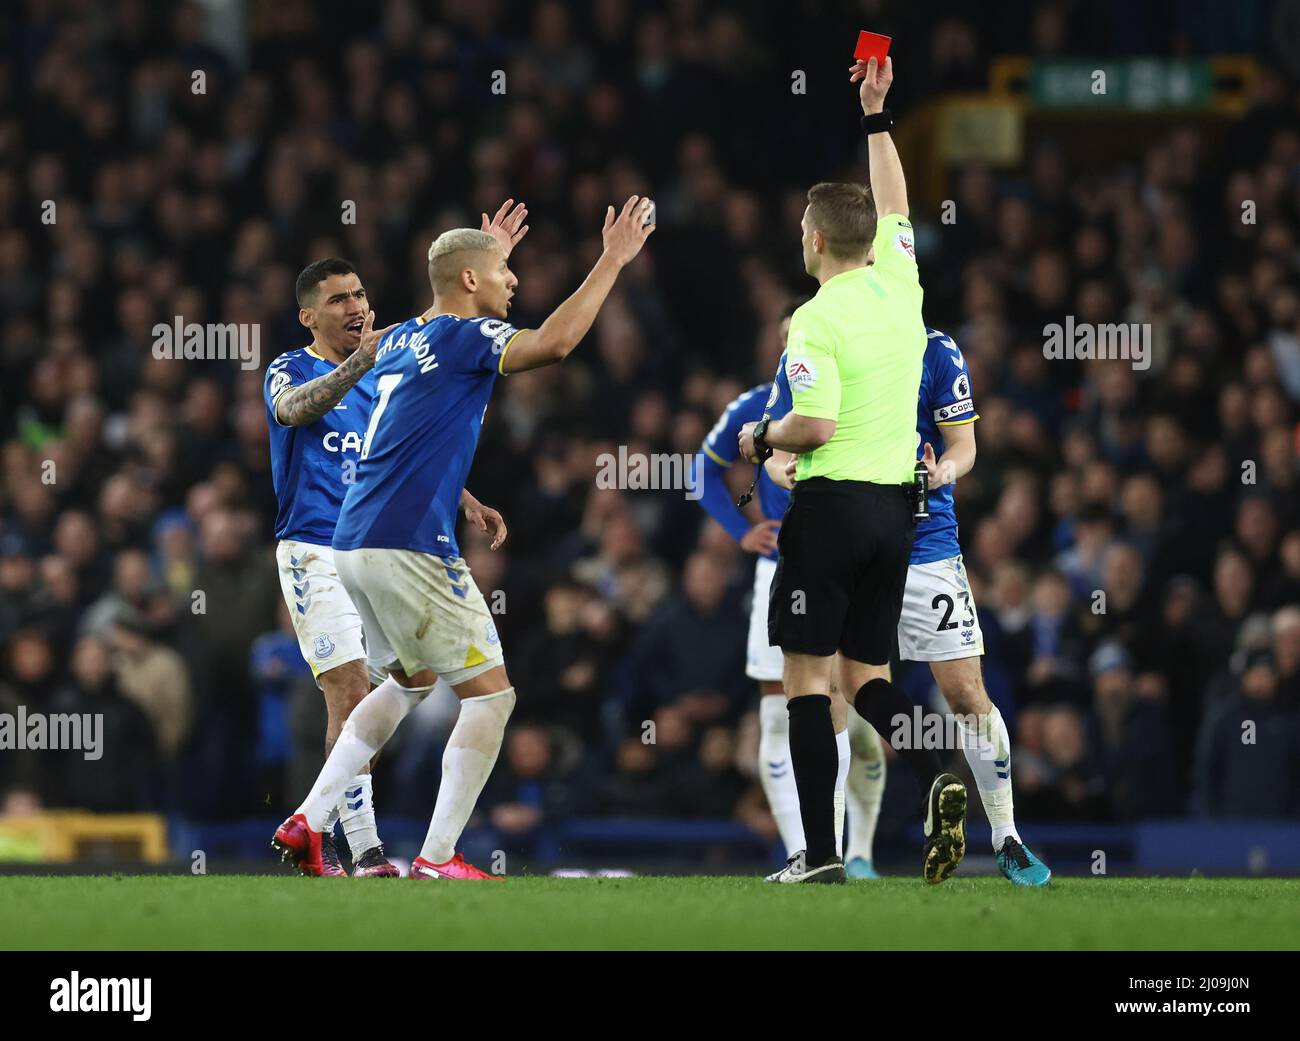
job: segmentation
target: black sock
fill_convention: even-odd
[[[920,747],[921,734],[910,735],[911,740],[893,741],[895,716],[904,716],[907,722],[902,725],[910,729],[916,707],[912,701],[890,682],[882,678],[876,678],[863,685],[858,691],[854,705],[857,711],[903,758],[914,772],[924,794],[928,791],[936,775],[943,772],[942,761],[935,750]]]
[[[813,694],[793,697],[788,701],[791,761],[799,797],[806,842],[806,862],[808,867],[819,867],[837,854],[834,821],[834,795],[838,764],[838,751],[828,695]]]

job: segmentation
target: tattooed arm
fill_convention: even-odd
[[[295,427],[310,425],[332,410],[346,394],[374,365],[374,355],[368,357],[359,349],[332,371],[305,383],[287,390],[276,400],[275,411],[276,419],[283,425]]]
[[[285,391],[275,400],[275,416],[278,422],[286,426],[298,427],[312,424],[328,413],[375,364],[377,344],[396,324],[377,331],[373,330],[374,311],[367,315],[358,348],[331,372]]]

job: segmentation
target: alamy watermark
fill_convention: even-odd
[[[178,314],[171,324],[159,322],[150,329],[154,337],[152,348],[153,357],[160,360],[208,360],[239,361],[241,369],[252,370],[260,367],[260,325],[253,323],[187,323]]]
[[[602,452],[597,458],[596,486],[600,489],[643,490],[684,490],[686,499],[697,500],[702,497],[702,483],[699,456],[694,454],[646,453],[629,453],[626,446],[620,444],[617,455]]]
[[[51,980],[49,1008],[53,1012],[110,1012],[131,1013],[133,1021],[142,1022],[151,1019],[152,978],[116,978],[82,977],[78,971],[72,971],[68,977],[59,977]]]
[[[25,705],[19,705],[16,713],[0,713],[0,751],[81,750],[86,761],[98,761],[102,756],[103,715],[98,713],[66,714],[28,713]]]
[[[1004,758],[1010,759],[1005,751],[1000,755],[987,735],[987,717],[974,713],[927,713],[919,706],[915,706],[910,716],[899,712],[891,718],[892,732],[889,743],[897,751],[912,749],[947,750],[960,748],[977,750],[980,760],[998,762]]]
[[[1076,323],[1074,315],[1067,315],[1064,324],[1051,323],[1043,327],[1044,345],[1043,349],[1044,357],[1049,360],[1130,360],[1134,370],[1143,371],[1149,368],[1151,363],[1151,326],[1143,323],[1112,324]]]

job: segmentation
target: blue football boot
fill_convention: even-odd
[[[1016,885],[1038,887],[1047,885],[1051,878],[1051,870],[1025,846],[1013,836],[1008,836],[996,854],[997,863],[1003,875]]]
[[[846,876],[850,879],[880,879],[880,874],[875,870],[871,861],[859,856],[849,860],[845,867]]]

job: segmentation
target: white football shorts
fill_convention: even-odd
[[[281,587],[303,657],[319,681],[319,675],[340,665],[367,658],[361,617],[338,575],[332,547],[282,539],[278,544],[276,556]]]
[[[768,642],[768,612],[771,582],[776,569],[776,562],[760,556],[756,562],[748,636],[746,674],[749,678],[761,681],[783,681],[783,654],[780,646],[770,646]]]
[[[362,619],[371,665],[398,666],[408,675],[430,668],[453,687],[504,663],[500,638],[486,602],[462,557],[441,557],[406,549],[364,548],[334,552],[339,574]]]
[[[944,661],[981,656],[984,652],[983,639],[973,598],[961,555],[939,561],[909,565],[901,614],[897,632],[900,659],[912,661]]]

